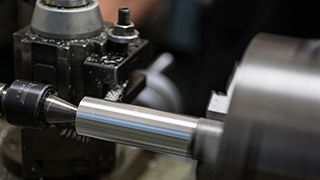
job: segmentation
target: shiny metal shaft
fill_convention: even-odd
[[[190,146],[193,134],[197,126],[199,119],[187,116],[174,114],[137,106],[120,103],[110,102],[105,100],[87,97],[85,97],[80,103],[76,117],[76,131],[80,134],[95,138],[139,147],[159,152],[190,157]]]

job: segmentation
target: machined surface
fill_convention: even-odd
[[[140,37],[140,32],[135,29],[134,28],[132,33],[128,33],[124,32],[123,35],[117,34],[115,30],[117,28],[122,30],[125,31],[127,30],[127,27],[118,25],[117,24],[116,28],[110,28],[108,31],[108,39],[114,42],[122,44],[126,44],[132,42]]]
[[[320,93],[320,55],[319,50],[320,44],[319,40],[306,40],[267,34],[258,34],[250,44],[243,58],[230,107],[221,144],[216,172],[218,172],[218,179],[319,179],[320,147],[319,143],[320,137]]]
[[[111,102],[104,100],[86,97],[79,104],[76,120],[76,129],[79,134],[119,143],[136,146],[154,151],[178,155],[185,156],[190,156],[190,142],[192,137],[192,133],[196,127],[198,119],[159,111],[132,105]]]
[[[91,0],[44,0],[44,2],[48,5],[54,6],[57,7],[66,7],[70,8],[84,6],[90,3]]]
[[[92,0],[87,6],[76,8],[58,8],[47,5],[40,0],[38,0],[36,3],[31,22],[32,31],[38,34],[47,38],[60,39],[76,39],[87,38],[98,35],[103,31],[103,23],[100,11],[98,2],[96,0]]]
[[[59,97],[74,104],[78,104],[82,98],[86,95],[97,97],[104,97],[107,91],[112,89],[130,79],[128,86],[132,85],[131,80],[136,76],[131,74],[135,69],[145,66],[149,60],[149,50],[148,41],[141,39],[129,44],[126,53],[118,53],[117,50],[111,50],[107,46],[109,45],[106,33],[104,32],[89,39],[76,40],[61,40],[47,39],[37,35],[32,32],[29,27],[27,27],[14,34],[15,44],[15,77],[40,82],[46,82],[51,84],[56,88],[59,93]],[[109,23],[105,23],[105,28],[108,28],[113,24]]]
[[[193,133],[192,158],[195,159],[202,161],[210,162],[214,162],[216,161],[219,147],[221,138],[223,134],[224,128],[224,123],[220,121],[202,118],[198,121],[195,131]]]
[[[75,122],[75,116],[77,111],[77,107],[74,105],[61,99],[56,96],[52,95],[50,95],[44,99],[43,106],[43,111],[42,109],[44,120],[45,122],[50,124],[59,123],[71,123]]]

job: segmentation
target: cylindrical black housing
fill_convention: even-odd
[[[51,126],[43,121],[42,108],[43,101],[47,95],[52,94],[56,94],[56,92],[53,87],[53,86],[45,84],[37,83],[32,82],[23,80],[17,80],[12,83],[10,87],[6,96],[5,103],[5,115],[8,122],[13,125],[39,130],[45,130]]]

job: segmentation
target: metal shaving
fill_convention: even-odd
[[[121,85],[117,85],[117,87],[107,92],[106,97],[104,98],[105,100],[114,101],[121,101],[123,96],[124,90],[127,86],[128,81],[125,82],[125,83]]]
[[[77,133],[74,129],[70,128],[66,128],[64,129],[60,132],[60,136],[67,138],[69,138],[73,139],[77,141],[79,141],[86,144],[91,143],[91,138],[77,134]],[[1,180],[1,177],[0,179]]]

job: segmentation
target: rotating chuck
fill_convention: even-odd
[[[45,84],[26,81],[24,80],[17,80],[9,86],[5,84],[0,84],[0,111],[1,115],[4,115],[7,120],[10,124],[15,125],[21,127],[35,129],[40,131],[45,130],[50,127],[51,124],[58,123],[63,123],[74,122],[75,115],[77,110],[77,107],[57,97],[57,93],[53,86]]]

